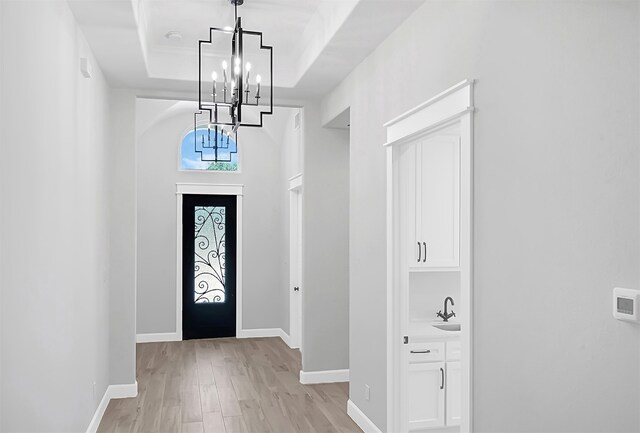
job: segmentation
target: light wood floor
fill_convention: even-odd
[[[274,433],[333,432],[362,432],[347,415],[348,384],[303,385],[299,383],[300,353],[289,348],[278,338],[260,338],[256,339],[241,339],[192,340],[182,342],[137,344],[137,376],[139,393],[136,398],[112,400],[109,405],[98,429],[99,433],[143,432],[148,433],[210,433],[270,432]]]

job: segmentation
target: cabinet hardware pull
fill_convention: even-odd
[[[418,260],[417,260],[419,264],[421,261],[421,256],[422,258],[421,252],[422,254],[422,249],[419,241],[417,242],[418,248]]]
[[[423,242],[424,248],[424,255],[423,262],[426,262],[427,258],[427,247],[426,242]]]
[[[441,374],[441,386],[440,388],[441,390],[444,389],[444,383],[445,379],[444,370],[443,368],[440,368]]]
[[[431,350],[419,350],[417,351],[411,350],[410,353],[415,354],[426,354],[431,353]]]

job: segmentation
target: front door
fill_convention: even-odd
[[[236,196],[202,195],[184,195],[183,202],[183,340],[192,339],[232,337],[236,334]]]

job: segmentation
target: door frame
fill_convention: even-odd
[[[460,292],[462,309],[461,320],[462,330],[460,335],[461,345],[462,419],[460,427],[460,433],[472,432],[473,426],[473,230],[473,123],[474,103],[473,94],[474,80],[467,78],[416,107],[384,124],[387,132],[386,155],[386,171],[387,177],[386,192],[387,292],[387,431],[401,431],[402,425],[402,390],[400,385],[402,376],[402,343],[404,335],[401,314],[402,309],[401,288],[402,269],[398,259],[397,236],[400,222],[395,218],[396,186],[396,174],[394,170],[394,155],[402,146],[446,126],[458,125],[461,139],[460,204]]]
[[[242,211],[243,191],[244,185],[234,184],[208,184],[186,183],[176,183],[177,225],[176,232],[177,236],[176,251],[176,271],[176,331],[178,342],[183,340],[182,324],[183,312],[183,295],[182,272],[183,261],[182,248],[183,237],[182,232],[183,220],[182,215],[183,209],[183,195],[233,195],[237,197],[236,224],[236,335],[240,335],[242,330],[242,249],[243,244],[242,229]]]
[[[289,301],[290,326],[289,330],[290,338],[290,348],[299,348],[302,353],[302,326],[303,328],[302,309],[304,292],[303,277],[303,254],[302,225],[303,221],[302,217],[303,207],[302,203],[303,199],[303,177],[301,173],[289,179],[289,235],[290,269],[289,274],[290,286],[292,286],[293,266],[291,258],[292,253],[295,249],[298,254],[298,273],[300,292],[299,310],[296,317],[294,309],[297,308],[293,303],[293,288],[289,287],[290,292]],[[299,221],[296,225],[297,234],[293,233],[292,221],[295,217]],[[299,330],[294,324],[296,318],[299,320]],[[298,239],[298,245],[294,245],[294,239]],[[295,328],[298,332],[293,332]]]

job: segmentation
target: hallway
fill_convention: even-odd
[[[289,349],[279,338],[234,339],[196,340],[165,343],[137,344],[137,377],[139,389],[138,397],[111,401],[99,427],[99,433],[143,432],[147,433],[212,432],[218,433],[267,432],[279,433],[298,432],[361,432],[346,413],[348,383],[311,385],[299,384],[300,352]]]

